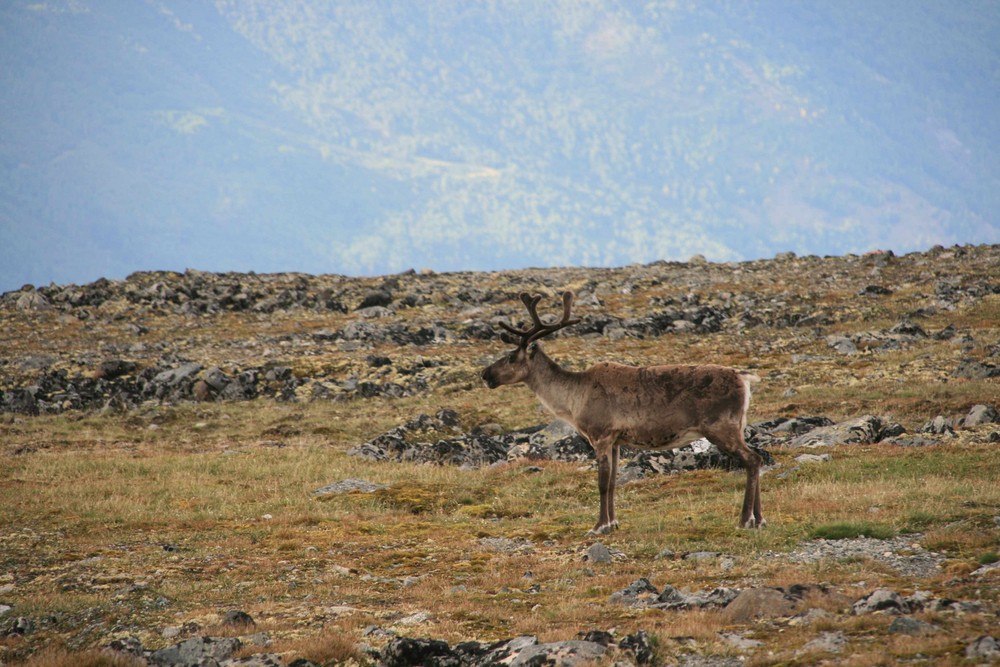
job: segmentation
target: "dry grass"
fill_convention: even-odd
[[[533,634],[544,640],[569,639],[586,630],[615,628],[619,636],[644,628],[655,636],[663,661],[687,653],[746,656],[749,664],[890,664],[924,656],[938,664],[956,664],[965,643],[988,631],[1000,598],[996,578],[972,579],[967,574],[1000,552],[995,516],[1000,515],[1000,448],[988,441],[991,427],[980,427],[940,446],[913,449],[887,445],[835,447],[827,464],[798,465],[795,451],[773,450],[780,467],[762,479],[766,531],[736,530],[743,474],[703,471],[643,480],[619,489],[620,531],[601,540],[620,554],[611,565],[583,562],[597,508],[596,472],[586,466],[544,461],[534,473],[521,463],[476,470],[368,462],[346,455],[346,450],[421,413],[454,408],[467,428],[489,422],[516,429],[548,419],[527,389],[481,390],[475,371],[500,351],[490,342],[474,342],[403,348],[387,344],[349,354],[323,343],[302,350],[274,345],[275,337],[343,327],[351,315],[279,312],[268,316],[230,314],[189,319],[146,313],[147,345],[180,346],[203,364],[260,365],[263,345],[271,350],[266,362],[289,365],[300,377],[326,373],[334,380],[366,371],[365,354],[386,354],[401,364],[420,358],[450,363],[428,392],[414,398],[280,403],[268,399],[224,404],[144,405],[127,414],[70,413],[36,418],[0,416],[0,603],[13,605],[12,615],[35,619],[33,634],[0,639],[0,662],[40,665],[125,665],[98,650],[116,636],[137,635],[148,649],[169,645],[161,630],[196,623],[199,632],[232,633],[219,625],[226,610],[249,612],[288,660],[301,656],[316,662],[365,661],[354,648],[368,624],[455,642]],[[835,321],[819,335],[793,326],[621,340],[557,338],[546,346],[551,356],[577,368],[605,358],[641,364],[708,360],[751,368],[765,379],[755,392],[751,422],[780,416],[823,415],[839,420],[871,413],[895,419],[913,432],[935,415],[960,415],[979,402],[1000,406],[1000,386],[995,381],[955,379],[950,373],[964,357],[984,358],[1000,336],[1000,297],[995,295],[919,320],[932,333],[951,323],[976,341],[971,351],[949,341],[921,340],[894,351],[840,357],[825,345],[823,334],[885,329],[928,302],[936,275],[908,276],[904,260],[884,268],[886,281],[906,284],[890,299],[858,300],[857,290],[875,281],[868,265],[816,258],[780,280],[752,265],[696,287],[706,298],[723,291],[778,294],[803,314],[822,308]],[[886,635],[888,618],[843,615],[841,602],[821,602],[834,616],[808,626],[768,620],[744,627],[726,628],[717,613],[644,611],[609,604],[608,597],[640,577],[690,590],[825,582],[852,601],[879,586],[985,602],[986,613],[929,617],[942,634],[914,639]],[[861,531],[871,527],[893,534],[922,533],[921,545],[948,558],[943,573],[927,580],[908,580],[881,564],[865,560],[796,564],[767,554],[789,552],[824,530]],[[5,320],[0,345],[17,355],[56,352],[70,372],[91,372],[77,361],[120,336],[121,321],[110,318],[125,306],[110,304],[86,322],[53,314],[15,314]],[[677,297],[678,287],[664,280],[629,292],[608,290],[603,297],[609,313],[642,313],[652,297]],[[378,493],[313,498],[312,490],[344,478],[361,478],[389,486]],[[843,631],[849,646],[838,656],[800,651],[818,631]],[[399,311],[407,321],[453,317],[448,299],[438,294],[430,306]],[[724,552],[732,562],[656,558],[663,550]],[[757,652],[739,652],[718,638],[726,630],[766,641]],[[480,538],[519,540],[530,546],[508,552],[489,548]],[[585,287],[593,277],[583,272],[568,276],[568,286]],[[795,364],[794,353],[829,358]],[[248,348],[221,343],[266,340]],[[419,611],[427,620],[407,625]]]

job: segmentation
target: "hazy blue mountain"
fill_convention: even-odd
[[[370,2],[366,0],[219,0],[213,4],[160,0],[8,0],[0,10],[0,291],[28,282],[82,282],[141,269],[182,269],[380,273],[415,268],[482,270],[540,265],[607,265],[704,255],[717,261],[769,256],[781,250],[833,255],[882,248],[904,251],[940,244],[1000,241],[1000,5],[990,0],[942,3],[935,0],[804,2],[720,2],[576,0]]]

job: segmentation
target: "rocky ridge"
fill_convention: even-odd
[[[962,356],[946,373],[956,378],[991,378],[999,374],[1000,341],[974,341],[950,324],[936,330],[920,322],[1000,293],[1000,279],[987,267],[1000,261],[996,245],[935,250],[898,257],[889,254],[840,258],[809,257],[730,264],[660,262],[618,269],[552,269],[493,274],[437,274],[413,272],[375,279],[295,274],[212,274],[199,271],[134,273],[125,280],[100,280],[87,285],[30,286],[0,295],[0,315],[13,326],[8,350],[27,349],[0,357],[0,412],[36,414],[102,409],[128,410],[149,402],[252,400],[259,398],[292,401],[418,396],[470,382],[467,366],[438,351],[474,346],[494,339],[497,320],[519,321],[525,316],[516,295],[521,291],[575,289],[580,324],[561,334],[581,340],[653,340],[689,335],[743,336],[748,332],[787,332],[802,348],[810,340],[827,347],[829,354],[791,353],[792,364],[822,363],[845,357],[885,354],[932,342],[986,353]],[[51,321],[76,339],[76,345],[35,347],[26,339],[35,322]],[[853,325],[878,313],[888,298],[913,305],[900,320],[883,328],[867,329]],[[778,294],[759,288],[777,270],[786,289]],[[824,292],[834,288],[855,293],[853,300],[831,300]],[[214,321],[241,323],[230,331],[214,329]],[[756,354],[769,354],[774,342],[761,343]],[[887,274],[906,276],[904,285],[888,281]],[[278,324],[283,332],[267,333]]]

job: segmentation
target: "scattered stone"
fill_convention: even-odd
[[[791,448],[830,446],[842,444],[869,444],[876,443],[886,438],[897,436],[905,433],[905,429],[898,424],[886,421],[876,416],[868,415],[850,420],[829,426],[816,428],[803,435],[792,438],[783,444]]]
[[[920,431],[924,433],[929,433],[937,435],[943,435],[956,436],[952,420],[940,415],[939,415],[922,426]]]
[[[365,294],[363,299],[356,310],[361,310],[376,307],[387,307],[392,303],[393,299],[391,293],[386,290],[380,289],[371,290]]]
[[[1000,657],[1000,641],[990,635],[985,635],[978,638],[967,646],[965,652],[966,659],[976,659],[995,660]]]
[[[513,539],[500,537],[496,538],[484,537],[478,540],[479,545],[486,550],[491,551],[508,554],[521,553],[530,553],[533,549],[534,545],[531,541],[523,538]]]
[[[111,359],[102,362],[95,372],[95,378],[110,380],[133,373],[137,368],[137,364],[119,359]]]
[[[892,289],[879,285],[867,285],[858,292],[858,296],[881,296],[890,295],[894,292]]]
[[[1000,572],[1000,561],[984,565],[983,565],[972,572],[971,575],[977,577],[981,577],[996,572]]]
[[[227,626],[241,628],[257,626],[254,620],[250,615],[243,611],[237,610],[227,611],[222,620],[222,625]]]
[[[824,632],[818,637],[810,641],[803,647],[802,652],[813,652],[840,653],[847,644],[847,640],[845,636],[842,632]]]
[[[893,439],[888,443],[896,446],[907,447],[923,447],[940,445],[941,441],[920,437],[912,437],[908,438],[897,438]]]
[[[906,614],[912,611],[910,604],[894,591],[887,589],[879,589],[854,603],[852,610],[855,615],[882,612],[894,614]]]
[[[728,470],[740,470],[743,466],[738,460],[724,453],[714,445],[702,438],[682,447],[673,450],[659,451],[642,451],[621,468],[618,478],[619,485],[632,482],[650,475],[665,474],[690,470],[717,468]],[[761,456],[765,466],[774,465],[774,459],[767,450],[757,445],[749,444],[750,448]]]
[[[831,461],[832,459],[830,454],[815,455],[813,454],[803,454],[795,457],[794,461],[801,463],[822,463]]]
[[[739,650],[747,650],[761,647],[765,644],[758,640],[748,639],[739,634],[729,632],[731,633],[722,633],[719,635],[722,640],[731,646]]]
[[[614,592],[608,599],[609,603],[627,606],[644,606],[656,600],[659,595],[659,591],[645,578],[640,578],[621,591]]]
[[[16,617],[11,619],[6,623],[0,626],[0,637],[4,637],[23,636],[32,634],[36,630],[35,622],[31,619],[27,617]]]
[[[313,496],[338,495],[348,493],[371,493],[388,487],[384,485],[363,480],[355,479],[345,479],[320,488],[313,491]]]
[[[400,637],[392,640],[381,653],[381,659],[378,664],[382,667],[409,667],[417,665],[422,665],[428,667],[443,667],[461,664],[454,658],[454,654],[448,643],[441,640],[425,639],[415,639]],[[449,662],[447,658],[452,658],[455,662]]]
[[[210,660],[221,661],[231,658],[242,646],[242,642],[236,638],[222,638],[198,637],[189,639],[169,647],[152,652],[149,656],[149,660],[155,665],[162,667],[175,667],[179,665],[201,665]]]
[[[400,626],[408,626],[424,624],[431,620],[432,617],[430,613],[424,611],[420,611],[403,617],[395,621],[393,625]]]
[[[760,618],[790,617],[801,610],[801,601],[788,594],[783,589],[773,588],[756,588],[742,591],[722,612],[722,619],[729,624],[746,624]]]
[[[640,666],[649,665],[653,664],[654,654],[654,648],[649,636],[645,630],[639,630],[634,634],[628,635],[621,640],[618,645],[619,649],[630,653],[634,656],[636,664]]]
[[[392,639],[382,652],[378,663],[380,667],[411,667],[417,665],[428,667],[483,667],[502,664],[517,667],[548,665],[555,667],[572,667],[577,664],[593,662],[603,657],[610,647],[597,641],[575,640],[539,644],[536,638],[528,636],[486,644],[475,642],[465,642],[452,646],[440,640],[401,637]],[[644,632],[624,638],[619,648],[635,655],[637,664],[649,664],[653,654]],[[589,635],[604,641],[612,641],[609,632]]]
[[[121,653],[142,658],[144,655],[144,649],[140,640],[135,635],[113,640],[106,647],[113,652]]]
[[[971,359],[964,359],[959,365],[952,374],[955,377],[960,378],[977,380],[982,379],[988,379],[996,377],[1000,377],[1000,368],[992,364]]]
[[[940,629],[936,626],[927,622],[907,616],[900,616],[893,620],[888,629],[889,634],[904,634],[914,636],[928,635],[937,633]]]
[[[846,355],[858,355],[858,350],[857,346],[852,340],[845,336],[841,335],[832,335],[827,337],[827,344],[841,354]]]
[[[583,559],[588,562],[593,563],[607,563],[612,562],[612,557],[611,553],[607,547],[598,542],[591,545],[588,549]]]
[[[994,407],[980,404],[973,407],[962,421],[962,426],[966,428],[971,428],[983,424],[1000,423],[1000,414]]]
[[[285,663],[281,655],[269,653],[257,654],[240,658],[226,660],[221,663],[219,667],[284,667]]]

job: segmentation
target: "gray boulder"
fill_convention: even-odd
[[[894,591],[887,589],[879,589],[855,602],[853,606],[853,613],[857,615],[870,613],[881,612],[900,614],[906,614],[912,611],[911,606],[904,598]]]
[[[962,427],[969,428],[983,424],[1000,423],[1000,414],[994,407],[981,404],[972,407],[969,412],[962,421]]]
[[[220,662],[230,658],[243,646],[238,638],[225,638],[195,637],[166,648],[152,652],[149,656],[151,663],[160,667],[174,667],[192,665],[199,665],[213,661]]]
[[[803,447],[831,446],[841,444],[870,444],[879,442],[885,438],[898,436],[905,432],[904,428],[898,424],[886,421],[876,416],[868,415],[829,426],[816,428],[803,435],[792,438],[786,442],[786,446],[794,448]]]
[[[967,659],[988,660],[995,660],[1000,657],[1000,641],[989,635],[985,635],[978,638],[966,647],[965,655]]]

